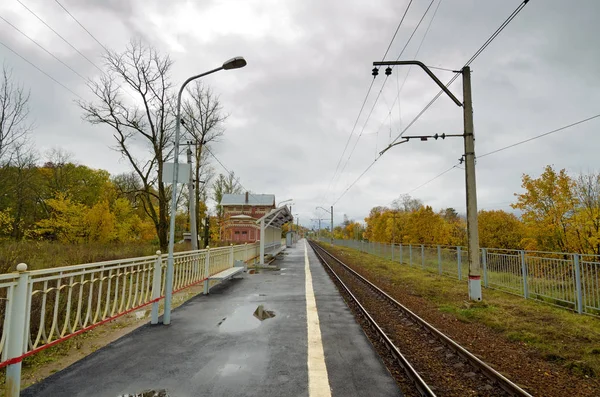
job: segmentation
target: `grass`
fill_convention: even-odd
[[[452,315],[460,321],[481,324],[490,328],[506,339],[523,344],[534,349],[545,360],[560,363],[574,374],[592,377],[600,375],[600,319],[591,316],[581,315],[555,307],[496,290],[484,289],[484,301],[477,303],[468,302],[466,282],[449,279],[419,268],[404,265],[344,247],[336,247],[332,249],[342,260],[346,259],[364,269],[363,274],[373,281],[380,281],[394,285],[401,285],[410,294],[421,297],[432,303],[439,311]]]
[[[102,244],[98,243],[76,244],[67,244],[45,241],[24,240],[20,241],[0,240],[0,273],[13,272],[18,263],[26,263],[29,270],[33,270],[104,261],[153,255],[160,248],[156,245],[145,241],[126,243]],[[191,249],[189,244],[175,244],[175,251],[183,251]]]

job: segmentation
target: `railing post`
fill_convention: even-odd
[[[457,274],[458,272],[458,280],[461,280],[462,278],[462,267],[461,248],[459,245],[457,248],[457,263],[458,269]]]
[[[522,273],[523,283],[523,290],[524,296],[527,300],[529,298],[528,283],[528,271],[526,262],[525,258],[525,254],[524,250],[520,250],[521,260]]]
[[[203,294],[205,295],[209,293],[209,279],[210,273],[209,275],[210,267],[210,247],[207,247],[206,251],[205,260],[204,287]]]
[[[403,261],[403,246],[404,245],[400,244],[400,262],[402,265]]]
[[[153,278],[152,291],[152,300],[158,299],[161,295],[162,275],[162,259],[161,250],[156,251],[157,258],[154,264]],[[158,300],[152,303],[151,316],[151,324],[158,324],[159,302]]]
[[[244,244],[244,262],[246,263],[248,260],[249,259],[248,254],[248,245],[246,241]]]
[[[6,342],[6,359],[9,360],[21,357],[24,351],[24,343],[27,341],[25,333],[26,320],[29,310],[27,310],[29,273],[27,271],[27,265],[23,263],[19,263],[16,268],[19,273],[17,284],[12,291],[12,295],[9,297],[11,306],[10,320]],[[18,362],[8,365],[6,370],[5,393],[6,397],[18,397],[20,393],[21,373],[22,362],[20,359]]]
[[[234,265],[234,247],[233,243],[230,244],[229,257],[229,267],[233,267]]]
[[[488,283],[487,264],[487,251],[486,247],[481,249],[482,261],[483,271],[484,287],[488,289]]]
[[[438,271],[439,275],[442,275],[442,270],[441,253],[441,249],[440,245],[437,246],[438,262]]]
[[[391,243],[391,260],[393,263],[394,259],[394,243]]]
[[[577,312],[582,315],[583,312],[583,301],[582,286],[581,279],[580,258],[580,254],[573,254],[573,262],[575,273],[575,283],[577,298]]]
[[[409,244],[409,266],[412,266],[412,246],[413,245]]]
[[[424,246],[425,245],[421,244],[421,261],[422,269],[425,269],[424,256]]]

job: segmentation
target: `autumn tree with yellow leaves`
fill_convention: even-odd
[[[479,211],[479,237],[481,246],[491,248],[518,249],[564,252],[574,252],[600,255],[600,173],[582,174],[575,178],[569,176],[564,169],[557,171],[551,166],[547,166],[537,179],[526,174],[522,176],[522,192],[515,194],[517,201],[511,207],[519,212],[515,214],[501,210]],[[373,208],[365,219],[366,229],[363,237],[371,241],[388,243],[415,244],[466,245],[466,221],[454,209],[449,208],[436,212],[432,207],[423,205],[420,201],[405,195],[393,202],[392,208],[378,206]]]

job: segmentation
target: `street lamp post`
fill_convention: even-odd
[[[181,110],[181,99],[184,88],[190,82],[194,80],[221,70],[227,70],[241,68],[247,65],[246,60],[242,57],[235,57],[225,62],[219,67],[204,73],[190,77],[182,85],[178,93],[175,131],[174,152],[174,163],[173,170],[171,206],[169,233],[168,255],[165,285],[165,300],[163,320],[164,325],[170,324],[174,267],[174,257],[173,259],[174,248],[177,187],[179,173],[178,162],[180,132]]]
[[[480,260],[479,251],[478,222],[476,189],[475,158],[473,116],[471,89],[471,72],[468,66],[463,67],[460,72],[463,78],[463,104],[458,100],[452,93],[431,71],[426,65],[419,61],[411,60],[409,61],[391,61],[373,62],[373,66],[388,66],[385,72],[387,76],[391,74],[391,65],[416,65],[422,68],[457,105],[463,107],[464,129],[464,150],[466,194],[468,248],[468,257],[469,271],[468,290],[470,299],[476,301],[482,301]],[[382,153],[394,146],[408,140],[404,140],[399,142],[390,144]],[[378,70],[374,67],[373,72],[374,77],[378,74]]]

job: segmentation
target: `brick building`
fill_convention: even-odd
[[[275,208],[275,195],[269,194],[250,194],[247,192],[244,194],[224,194],[221,201],[221,205],[223,209],[223,219],[222,240],[230,242],[255,242],[260,239],[260,225],[255,222]]]

